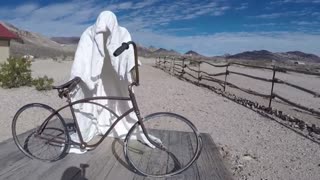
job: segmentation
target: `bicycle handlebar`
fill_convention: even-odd
[[[115,57],[119,56],[121,53],[129,48],[129,44],[127,43],[122,43],[122,45],[118,48],[116,50],[113,54]]]
[[[128,41],[130,42],[123,42],[121,46],[116,49],[113,54],[116,58],[118,56],[126,50],[129,49],[129,45],[132,44],[134,49],[135,66],[134,69],[135,67],[136,78],[134,83],[133,84],[137,86],[139,86],[139,76],[138,61],[138,57],[136,44],[132,41]]]

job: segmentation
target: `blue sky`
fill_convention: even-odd
[[[145,46],[153,46],[176,50],[183,53],[189,50],[193,50],[208,56],[239,53],[243,51],[264,49],[276,52],[297,50],[320,55],[320,0],[250,0],[246,1],[238,0],[217,0],[213,1],[201,0],[183,0],[179,1],[165,0],[139,0],[135,1],[105,0],[74,0],[70,1],[52,0],[40,0],[36,1],[20,0],[0,1],[0,20],[11,23],[20,28],[43,34],[47,36],[80,36],[87,26],[92,25],[100,12],[106,10],[112,10],[116,15],[120,25],[127,28],[136,42]]]

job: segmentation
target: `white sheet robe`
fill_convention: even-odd
[[[129,97],[128,89],[128,84],[132,82],[130,70],[134,67],[134,54],[132,46],[117,57],[113,57],[113,52],[124,42],[132,41],[129,33],[125,28],[118,26],[116,17],[111,11],[104,11],[99,16],[95,24],[87,28],[81,36],[76,52],[74,61],[71,72],[71,78],[78,76],[83,80],[71,94],[72,102],[84,98],[102,96],[112,96]],[[86,142],[90,141],[94,136],[104,134],[111,125],[117,119],[113,114],[99,106],[87,103],[82,103],[73,106],[83,139]],[[136,115],[132,112],[117,124],[111,132],[109,136],[120,138],[124,138],[128,131],[137,120]],[[132,107],[131,101],[98,100],[97,102],[113,110],[116,114],[121,115],[126,111]],[[77,134],[71,134],[71,139],[76,142],[80,142]],[[70,152],[81,153],[80,151],[76,151],[70,150]]]

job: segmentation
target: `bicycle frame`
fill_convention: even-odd
[[[132,87],[136,83],[133,83],[128,86],[129,93],[129,97],[106,96],[105,96],[86,98],[77,101],[71,102],[70,96],[67,97],[67,100],[68,104],[60,108],[54,112],[43,122],[38,131],[37,134],[41,136],[41,134],[46,127],[49,121],[55,114],[59,114],[59,112],[69,107],[72,115],[75,126],[80,142],[80,143],[72,141],[72,144],[77,145],[81,148],[83,149],[87,147],[91,148],[96,147],[108,136],[111,131],[116,125],[117,123],[132,112],[135,112],[136,115],[139,123],[141,125],[143,132],[149,141],[153,144],[152,140],[148,137],[146,130],[142,122],[142,117],[141,119],[140,113],[136,100],[135,96],[133,92]],[[117,118],[111,125],[106,132],[100,139],[99,141],[94,144],[87,144],[83,139],[75,113],[73,106],[73,105],[82,103],[88,103],[93,104],[99,106],[108,111],[112,114]],[[95,100],[110,100],[127,101],[131,101],[133,106],[133,107],[129,109],[121,115],[120,116],[113,111],[107,107],[101,104],[96,102],[91,102]],[[40,137],[45,139],[47,139],[44,137]],[[55,142],[59,143],[59,140]],[[47,140],[51,140],[53,139],[49,139]]]
[[[83,149],[87,147],[95,147],[99,145],[108,135],[117,123],[123,118],[132,112],[135,112],[136,116],[144,134],[149,142],[153,145],[162,150],[166,150],[162,145],[155,142],[148,136],[147,131],[143,123],[143,119],[140,115],[140,111],[133,91],[133,86],[139,86],[139,75],[138,62],[137,45],[132,41],[128,41],[130,42],[124,43],[114,52],[114,55],[117,56],[122,53],[126,49],[128,49],[129,45],[133,45],[135,66],[134,67],[136,75],[135,81],[128,86],[129,97],[118,97],[114,96],[98,97],[87,98],[72,102],[68,93],[67,98],[68,105],[66,105],[57,110],[48,117],[40,127],[37,133],[39,135],[45,128],[45,127],[51,118],[65,108],[70,107],[71,112],[76,128],[79,137],[80,143],[74,142],[72,143],[79,146]],[[97,143],[90,145],[83,141],[83,139],[75,114],[74,110],[72,106],[81,103],[89,103],[97,105],[107,110],[118,118],[115,121]],[[126,111],[126,112],[119,116],[110,109],[101,104],[94,102],[90,102],[93,100],[112,100],[131,101],[133,106],[133,107]]]

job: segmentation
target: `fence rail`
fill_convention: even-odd
[[[198,84],[203,80],[213,82],[219,84],[225,92],[227,86],[234,88],[249,94],[269,99],[269,108],[271,107],[273,98],[276,98],[290,105],[303,110],[309,112],[313,114],[320,115],[320,112],[314,109],[309,108],[294,102],[275,93],[274,92],[274,88],[275,84],[282,84],[302,91],[308,93],[312,95],[316,98],[320,97],[319,93],[301,86],[291,83],[287,82],[276,77],[277,72],[293,72],[302,74],[318,76],[320,77],[320,73],[309,72],[273,66],[274,67],[265,67],[232,62],[233,63],[219,64],[215,64],[205,61],[192,60],[183,58],[160,57],[156,59],[156,66],[162,68],[166,68],[174,75],[181,76],[187,75],[194,80],[188,79]],[[271,83],[271,89],[270,94],[264,94],[248,89],[239,87],[232,83],[227,81],[227,75],[234,74],[240,76],[242,76],[260,81],[269,82]],[[272,79],[265,78],[228,70],[228,66],[240,66],[254,68],[263,69],[272,71]],[[218,68],[225,68],[225,72],[219,73],[215,73],[202,71],[200,67],[202,63]],[[197,66],[198,70],[194,69],[185,63],[188,62]],[[216,79],[217,76],[225,76],[224,80]],[[169,67],[165,66],[169,65]],[[190,73],[186,71],[190,71]]]

